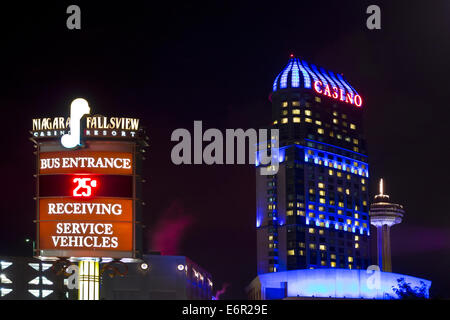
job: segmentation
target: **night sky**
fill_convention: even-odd
[[[0,207],[0,255],[30,255],[32,249],[23,239],[35,236],[34,172],[35,162],[33,143],[28,140],[32,118],[68,116],[71,99],[82,97],[88,100],[93,112],[110,116],[138,117],[146,127],[150,141],[144,173],[148,181],[145,187],[145,250],[187,256],[210,272],[219,290],[224,282],[231,285],[221,298],[244,298],[244,288],[256,276],[255,187],[255,168],[249,165],[173,165],[170,158],[172,130],[183,127],[193,132],[193,120],[203,120],[203,128],[257,128],[271,121],[271,106],[268,98],[274,78],[287,63],[290,53],[330,70],[342,73],[364,98],[365,126],[371,174],[371,196],[377,193],[377,180],[383,176],[392,201],[405,205],[406,213],[403,223],[392,229],[393,271],[433,280],[432,293],[435,297],[450,297],[450,214],[447,203],[449,196],[448,143],[450,55],[450,1],[297,1],[289,3],[197,2],[120,2],[54,1],[3,7],[0,25],[1,41],[1,90],[0,97],[2,146],[1,169],[3,178]],[[366,9],[371,3],[381,6],[382,29],[373,31],[366,29]],[[81,6],[82,30],[68,30],[66,9],[71,3]]]

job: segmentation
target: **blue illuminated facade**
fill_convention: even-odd
[[[278,129],[280,134],[279,169],[275,175],[263,176],[257,171],[256,183],[257,189],[257,214],[256,212],[258,274],[283,272],[288,270],[338,268],[343,269],[364,269],[371,264],[369,238],[370,234],[368,185],[369,181],[369,167],[362,122],[362,108],[317,94],[313,89],[313,82],[318,81],[357,95],[356,90],[340,75],[316,66],[298,58],[291,58],[286,66],[275,79],[270,97],[272,104],[272,123],[269,127]],[[259,153],[255,165],[260,166]]]
[[[278,170],[272,175],[260,175],[261,157],[267,150],[259,150],[256,155],[256,187],[257,271],[258,275],[247,288],[248,298],[253,299],[307,299],[311,298],[338,299],[401,299],[395,290],[401,280],[428,299],[431,281],[394,273],[378,271],[371,261],[369,208],[369,162],[364,135],[361,104],[351,104],[347,101],[326,95],[314,88],[314,82],[319,81],[325,86],[335,87],[351,95],[357,95],[356,90],[340,75],[292,57],[286,66],[275,79],[269,99],[272,104],[272,122],[267,128],[279,130]]]
[[[311,89],[314,82],[317,81],[321,81],[324,86],[328,85],[343,90],[344,94],[348,92],[353,96],[358,94],[356,90],[347,82],[341,74],[335,74],[331,71],[326,70],[313,64],[309,64],[305,61],[298,58],[291,57],[287,65],[275,79],[273,86],[273,92],[283,89],[290,88],[300,88]]]
[[[398,288],[398,280],[402,279],[420,294],[420,288],[424,287],[425,298],[429,298],[429,290],[431,285],[431,281],[410,276],[388,272],[359,270],[337,269],[320,269],[310,270],[297,270],[265,274],[257,276],[247,288],[250,299],[259,300],[299,298],[350,299],[398,299],[400,298],[393,288]]]

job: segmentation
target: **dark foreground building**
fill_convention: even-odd
[[[186,257],[180,256],[144,255],[142,260],[138,262],[111,262],[103,260],[100,264],[100,299],[117,300],[179,300],[192,299],[211,300],[213,293],[213,284],[211,275]],[[78,293],[76,289],[68,289],[69,275],[63,272],[62,265],[24,257],[0,257],[0,299],[13,300],[33,300],[37,299],[56,300],[77,299]]]

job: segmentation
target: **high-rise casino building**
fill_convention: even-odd
[[[367,149],[363,134],[362,116],[364,105],[362,96],[342,75],[291,56],[287,65],[275,78],[270,98],[272,105],[272,128],[279,128],[279,171],[273,175],[256,175],[257,197],[257,274],[302,269],[337,268],[344,269],[365,269],[370,265],[369,230],[369,171]]]

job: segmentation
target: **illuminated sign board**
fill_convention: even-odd
[[[81,133],[83,137],[103,137],[126,138],[138,138],[140,130],[139,119],[131,118],[108,117],[98,116],[84,116],[79,120],[81,124],[80,127]],[[52,118],[37,118],[32,120],[32,127],[31,134],[35,138],[61,137],[69,134],[70,122],[71,124],[70,117],[56,117]]]
[[[362,100],[361,96],[357,94],[353,95],[354,94],[350,92],[346,92],[342,89],[338,88],[334,86],[330,87],[330,85],[328,84],[324,86],[320,80],[314,81],[314,91],[322,95],[327,96],[336,100],[354,105],[358,107],[362,107]]]
[[[39,173],[42,174],[69,173],[89,173],[112,174],[132,174],[133,163],[132,160],[132,153],[114,152],[88,152],[81,150],[75,150],[68,152],[41,152],[39,155]]]
[[[147,146],[139,128],[139,120],[128,118],[109,118],[101,116],[89,116],[90,109],[85,100],[77,99],[72,102],[70,118],[49,118],[33,119],[32,139],[37,149],[36,199],[37,203],[37,241],[36,256],[44,258],[80,258],[91,257],[138,258],[141,251],[141,203],[139,196],[140,169],[143,158],[141,150]]]

